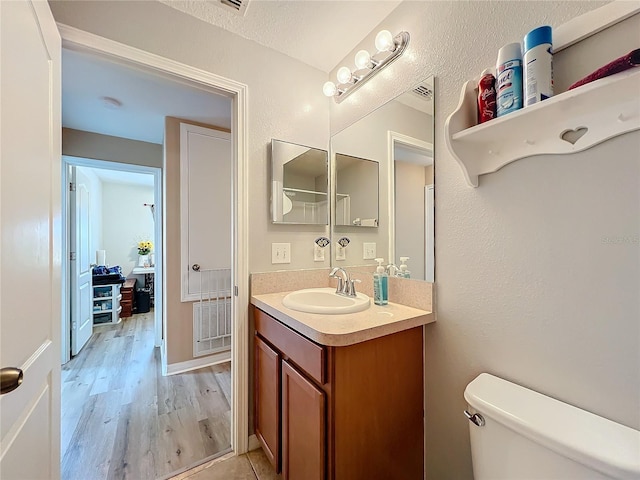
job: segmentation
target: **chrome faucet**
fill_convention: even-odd
[[[336,294],[345,295],[345,287],[349,281],[349,275],[344,269],[340,267],[336,267],[330,272],[329,277],[333,278],[337,278],[338,282],[337,283]],[[341,276],[336,275],[340,272]]]
[[[396,276],[400,269],[393,263],[389,263],[386,267],[385,269],[388,276]]]
[[[336,294],[346,296],[355,297],[356,295],[355,283],[359,283],[361,281],[357,279],[352,280],[349,275],[344,269],[340,267],[335,267],[328,276],[332,278],[337,278],[338,282],[337,283]],[[337,274],[340,273],[340,276]]]

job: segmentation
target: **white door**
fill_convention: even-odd
[[[183,278],[182,287],[182,301],[199,301],[202,293],[226,296],[231,293],[214,291],[217,286],[208,284],[208,277],[202,277],[198,270],[230,269],[232,260],[231,242],[232,234],[232,166],[231,137],[229,133],[193,125],[180,123],[181,203],[181,255]]]
[[[77,355],[90,338],[93,332],[92,308],[93,302],[92,287],[91,283],[92,279],[90,248],[90,194],[86,185],[77,181],[76,166],[70,166],[72,187],[69,192],[70,216],[70,243],[71,257],[70,261],[71,283],[71,355]]]
[[[0,396],[0,478],[4,480],[25,479],[57,479],[60,475],[60,371],[61,251],[61,173],[60,68],[61,40],[47,1],[0,1],[0,316],[0,368],[16,367],[23,371],[23,380],[19,388]],[[4,369],[1,377],[8,378]]]

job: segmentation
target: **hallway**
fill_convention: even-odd
[[[230,450],[231,387],[229,363],[165,377],[161,373],[159,349],[154,347],[153,311],[125,319],[118,325],[97,327],[88,343],[81,352],[62,368],[62,412],[61,471],[63,480],[135,479],[144,480],[162,477],[216,454]]]

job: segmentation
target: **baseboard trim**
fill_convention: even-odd
[[[208,356],[171,364],[167,364],[166,373],[163,370],[163,375],[168,376],[178,374],[197,369],[215,365],[231,361],[231,355],[230,351],[218,353]]]
[[[166,346],[166,342],[167,341],[163,340],[160,347],[161,355],[161,372],[163,376],[167,376],[167,365]]]
[[[248,447],[249,451],[255,450],[260,448],[260,444],[255,434],[253,434],[248,437]]]

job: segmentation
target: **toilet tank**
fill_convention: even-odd
[[[474,475],[475,480],[590,480],[613,479],[640,480],[640,432],[486,373],[482,373],[465,388],[464,396],[472,413],[479,413],[485,421],[482,427],[469,421]]]

